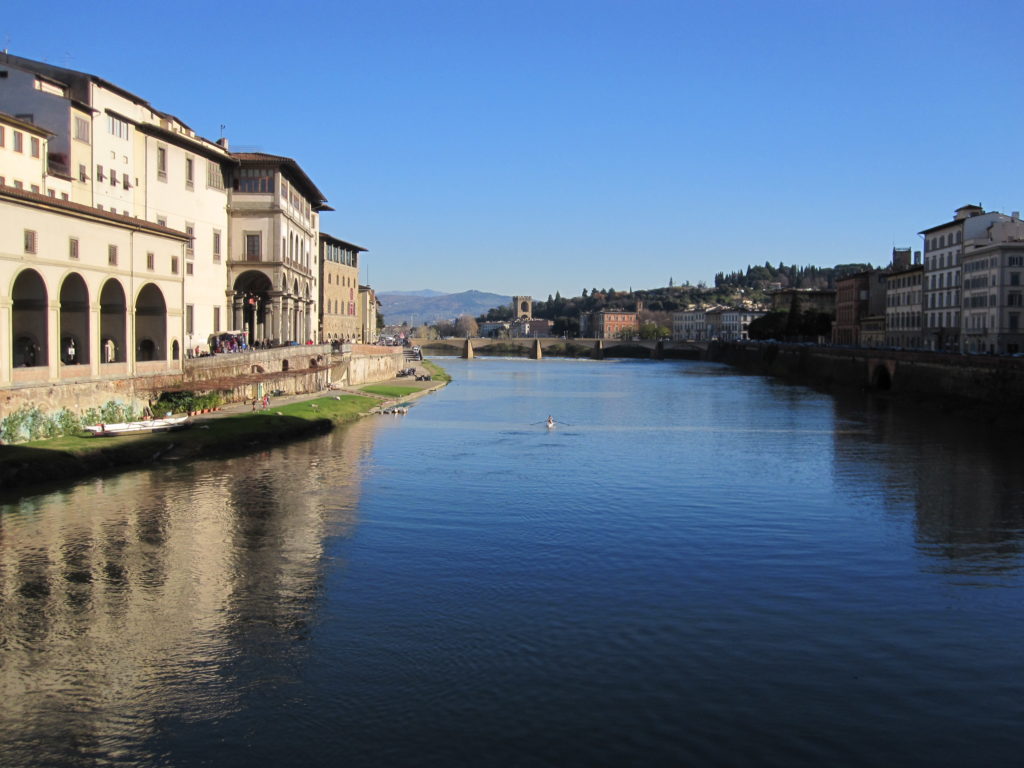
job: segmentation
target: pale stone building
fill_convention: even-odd
[[[181,272],[186,236],[166,227],[36,193],[0,186],[0,386],[23,386],[54,383],[86,378],[98,379],[181,371],[183,346],[183,278]]]
[[[360,331],[359,342],[365,344],[374,344],[378,339],[378,332],[377,327],[380,304],[372,288],[365,285],[359,285],[359,307]]]
[[[914,264],[900,268],[895,266],[886,276],[886,345],[911,349],[923,348],[924,344],[922,324],[923,264]]]
[[[706,310],[701,307],[673,313],[673,339],[684,341],[707,341],[707,325]]]
[[[367,250],[320,231],[319,236],[320,251],[319,268],[319,299],[321,323],[320,336],[323,342],[359,340],[361,334],[358,305],[360,254]]]
[[[1014,354],[1024,350],[1024,332],[1021,321],[1024,304],[1024,223],[1015,212],[1010,218],[992,221],[983,233],[972,232],[972,237],[965,240],[962,260],[963,280],[963,301],[961,335],[963,351],[973,353]]]
[[[147,101],[97,76],[7,54],[0,59],[0,106],[53,133],[48,154],[48,187],[60,183],[69,191],[71,200],[100,210],[146,220],[190,235],[182,270],[186,284],[185,349],[206,351],[208,336],[224,329],[228,306],[226,257],[228,226],[228,192],[225,179],[237,163],[222,145],[201,138],[178,118],[153,108]]]
[[[257,342],[283,343],[319,341],[318,299],[319,295],[319,211],[326,209],[324,197],[294,159],[263,153],[236,153],[232,156],[240,163],[233,178],[230,216],[231,239],[228,281],[233,294],[234,329],[249,331],[249,338]]]

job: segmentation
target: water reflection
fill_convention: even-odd
[[[932,566],[947,572],[976,575],[1020,568],[1024,537],[1024,478],[1017,466],[1016,438],[1006,430],[995,427],[987,429],[963,418],[901,407],[869,395],[841,395],[834,398],[837,427],[835,441],[837,481],[853,494],[880,493],[888,510],[912,512],[919,551],[940,561]]]
[[[372,446],[374,423],[364,421],[323,438],[248,457],[170,466],[160,471],[136,472],[84,483],[69,491],[25,499],[23,503],[0,508],[0,655],[0,765],[78,765],[130,753],[124,764],[159,763],[162,756],[146,743],[164,733],[167,721],[216,719],[238,709],[247,693],[244,666],[275,655],[271,649],[292,647],[304,639],[321,590],[324,538],[348,535],[356,521],[362,463]]]

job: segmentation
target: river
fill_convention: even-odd
[[[239,458],[162,465],[7,502],[0,510],[0,765],[6,766],[912,766],[1017,765],[1024,745],[1024,483],[1017,437],[862,396],[837,397],[700,362],[444,359],[455,381],[402,416],[368,418],[329,435]]]

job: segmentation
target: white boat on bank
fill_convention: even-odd
[[[114,436],[142,434],[177,430],[189,427],[192,422],[188,416],[180,416],[129,422],[92,425],[83,427],[94,436]]]

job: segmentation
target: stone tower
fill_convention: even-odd
[[[516,319],[524,320],[532,320],[532,297],[526,296],[512,296],[512,304],[513,314]]]

